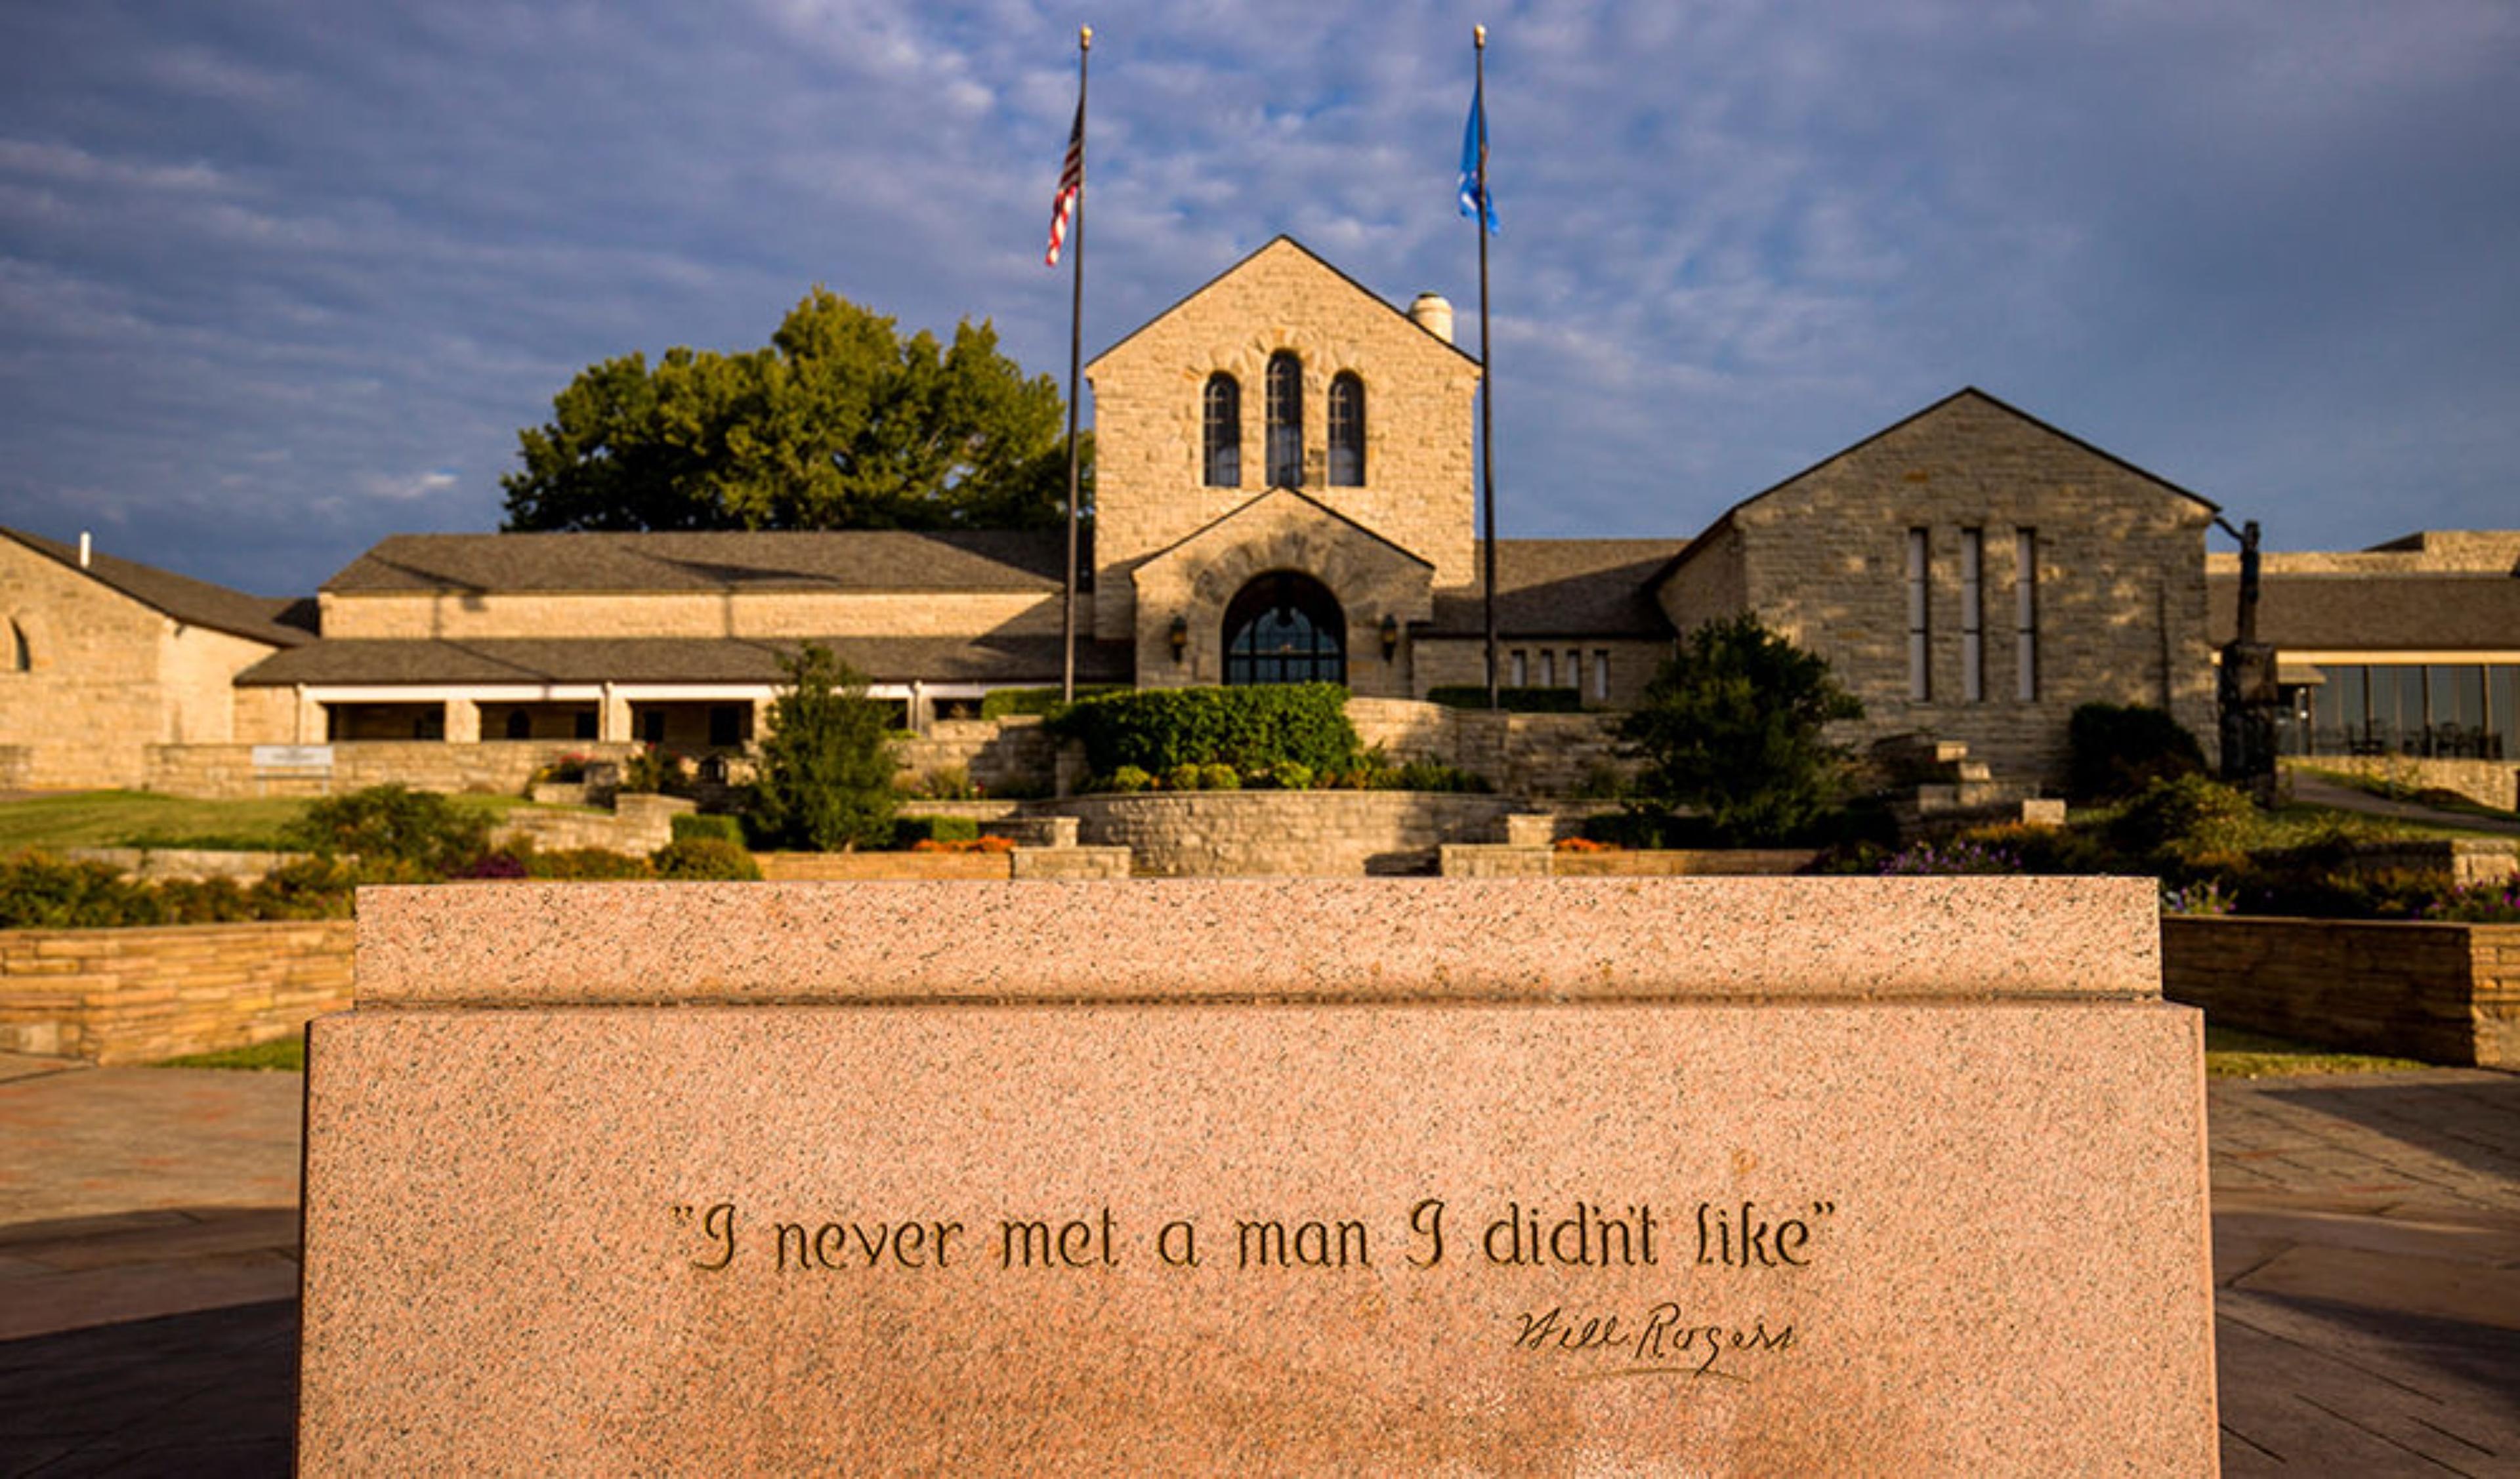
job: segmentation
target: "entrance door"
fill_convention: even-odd
[[[1228,606],[1224,622],[1227,685],[1345,682],[1344,614],[1337,601],[1324,584],[1299,572],[1282,571],[1260,575],[1244,587]]]

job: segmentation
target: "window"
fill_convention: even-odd
[[[574,740],[593,740],[599,738],[601,717],[600,712],[593,708],[582,708],[574,712],[572,730]]]
[[[2016,645],[2016,697],[2023,702],[2036,701],[2039,695],[2037,647],[2038,602],[2037,539],[2035,529],[2016,529],[2015,537]]]
[[[13,619],[11,623],[11,670],[18,672],[31,672],[31,647],[22,627]]]
[[[641,740],[652,745],[662,745],[665,740],[666,714],[660,709],[649,709],[639,713],[639,729]]]
[[[748,713],[747,706],[735,704],[721,704],[710,707],[708,720],[709,732],[708,743],[714,747],[732,747],[743,742],[743,731]]]
[[[531,715],[525,708],[518,706],[509,710],[504,725],[505,739],[512,740],[522,740],[530,739],[532,730]]]
[[[1930,666],[1929,579],[1928,530],[1913,527],[1908,533],[1906,560],[1909,663],[1909,698],[1912,701],[1929,701],[1931,697]]]
[[[1302,421],[1302,368],[1297,355],[1282,350],[1271,356],[1266,369],[1267,480],[1271,487],[1298,487],[1302,486],[1303,453]]]
[[[1366,409],[1365,388],[1360,379],[1352,372],[1341,372],[1331,382],[1328,399],[1328,481],[1331,486],[1360,487],[1365,484]]]
[[[1513,650],[1510,654],[1510,668],[1509,681],[1506,686],[1519,688],[1527,686],[1528,674],[1528,655],[1523,650]]]
[[[1226,683],[1236,685],[1345,681],[1344,651],[1345,616],[1333,594],[1320,582],[1296,572],[1282,571],[1256,577],[1230,603],[1225,619]]]
[[[1204,392],[1204,483],[1211,487],[1238,487],[1241,481],[1240,461],[1241,419],[1238,381],[1233,376],[1218,372],[1208,379]]]
[[[1983,589],[1984,530],[1976,528],[1961,529],[1960,557],[1962,700],[1979,703],[1985,699],[1984,666]]]
[[[1556,688],[1556,655],[1553,650],[1543,650],[1540,654],[1541,672],[1540,686],[1546,688]]]
[[[1593,695],[1596,701],[1607,702],[1609,695],[1609,653],[1605,650],[1597,650],[1594,653],[1593,672],[1594,679]]]
[[[1575,689],[1580,693],[1582,686],[1582,653],[1580,650],[1568,650],[1565,655],[1564,686]]]

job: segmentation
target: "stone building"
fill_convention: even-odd
[[[0,701],[0,742],[51,728],[110,728],[98,779],[136,780],[142,742],[511,744],[643,740],[688,751],[739,748],[757,735],[787,648],[815,639],[865,672],[915,727],[968,715],[988,690],[1059,681],[1063,537],[1056,532],[403,535],[385,539],[323,585],[308,631],[281,623],[274,604],[222,592],[217,655],[161,660],[154,709],[82,707],[57,725],[33,683]],[[1629,705],[1683,631],[1747,609],[1826,657],[1868,709],[1852,740],[1916,735],[1962,742],[2002,775],[2032,783],[2056,773],[2070,710],[2089,700],[2162,704],[2203,737],[2213,733],[2203,499],[1974,389],[1965,389],[1738,504],[1692,538],[1502,541],[1496,552],[1504,683],[1569,690],[1590,709]],[[1450,305],[1426,293],[1403,311],[1282,236],[1227,270],[1093,360],[1098,499],[1078,620],[1079,682],[1148,686],[1329,679],[1374,700],[1423,700],[1439,690],[1485,685],[1474,430],[1480,365],[1453,343]],[[4,597],[45,662],[73,575],[38,541],[18,540]],[[202,630],[201,618],[89,573],[87,598],[129,607],[126,665],[157,621]]]

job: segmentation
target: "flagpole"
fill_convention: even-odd
[[[1489,314],[1488,217],[1490,212],[1487,179],[1488,151],[1483,103],[1485,26],[1474,25],[1475,97],[1479,113],[1476,167],[1477,210],[1472,221],[1478,238],[1479,309],[1481,340],[1482,391],[1480,395],[1483,491],[1482,505],[1485,529],[1483,583],[1488,705],[1491,711],[1501,709],[1500,638],[1497,605],[1498,544],[1494,466],[1492,338]]]
[[[1067,479],[1065,570],[1062,605],[1062,703],[1075,700],[1076,608],[1079,579],[1079,508],[1080,471],[1078,439],[1085,198],[1082,186],[1084,161],[1084,127],[1089,56],[1093,35],[1091,25],[1079,27],[1079,99],[1077,123],[1078,188],[1073,204],[1074,252],[1071,302],[1071,337],[1067,399]]]

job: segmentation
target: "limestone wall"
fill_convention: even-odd
[[[290,1036],[313,1016],[348,1008],[353,997],[351,921],[328,920],[126,929],[0,931],[0,1051],[79,1057],[106,1064],[148,1062],[178,1055],[235,1048]]]
[[[1555,650],[1561,661],[1568,649],[1579,650],[1582,657],[1581,697],[1587,708],[1631,709],[1641,700],[1644,688],[1674,651],[1671,642],[1654,640],[1543,639],[1508,637],[1501,641],[1501,680],[1510,685],[1515,652],[1523,653],[1529,686],[1545,686],[1539,652],[1544,649]],[[1485,688],[1486,679],[1484,639],[1418,639],[1411,644],[1411,692],[1421,695],[1440,687]],[[1607,653],[1609,680],[1605,698],[1596,692],[1594,665],[1598,653]]]
[[[1440,873],[1445,876],[1483,877],[1641,877],[1781,875],[1799,874],[1819,856],[1811,849],[1617,850],[1598,852],[1557,851],[1550,847],[1492,844],[1448,844],[1441,849]]]
[[[295,852],[158,848],[100,847],[66,849],[66,855],[72,861],[103,863],[127,877],[147,881],[224,878],[246,885],[261,880],[271,870],[305,859],[309,855]]]
[[[1137,876],[1350,875],[1432,872],[1440,844],[1491,836],[1513,803],[1500,796],[1380,791],[1220,791],[1076,796],[1046,804],[1078,819],[1084,843],[1128,848]]]
[[[1525,714],[1456,708],[1419,701],[1351,698],[1347,712],[1367,747],[1380,746],[1393,760],[1433,759],[1484,777],[1503,793],[1520,796],[1562,796],[1571,794],[1598,773],[1630,773],[1634,765],[1619,758],[1616,729],[1620,716],[1605,713]]]
[[[2365,777],[2415,790],[2440,789],[2452,791],[2482,804],[2507,810],[2520,810],[2520,765],[2506,759],[2498,761],[2386,756],[2320,756],[2304,759],[2289,757],[2278,763],[2287,768],[2311,768]]]
[[[917,853],[908,852],[812,853],[756,853],[765,880],[779,882],[811,881],[876,882],[921,880],[1091,879],[1130,877],[1130,853],[1121,847],[1017,847],[1008,852]]]
[[[2430,1062],[2498,1067],[2520,1066],[2520,925],[2188,917],[2163,919],[2164,996],[2202,1008],[2214,1023],[2347,1050],[2415,1057]]]
[[[145,785],[150,789],[175,795],[217,798],[330,795],[392,782],[420,790],[521,795],[534,772],[568,756],[622,760],[640,749],[636,743],[576,740],[483,741],[470,744],[422,740],[363,740],[333,743],[334,767],[330,773],[257,770],[249,744],[152,745],[146,748]]]
[[[492,836],[496,842],[528,838],[536,849],[546,852],[589,848],[639,856],[651,854],[672,842],[672,818],[698,812],[698,802],[682,797],[644,793],[618,793],[611,812],[568,809],[518,809],[510,811]]]
[[[1011,790],[1047,795],[1055,786],[1059,746],[1035,716],[1015,716],[999,720],[937,720],[926,733],[901,741],[895,753],[900,784],[913,784],[919,778],[959,766],[986,796]],[[906,802],[910,809],[925,809],[929,803]]]

